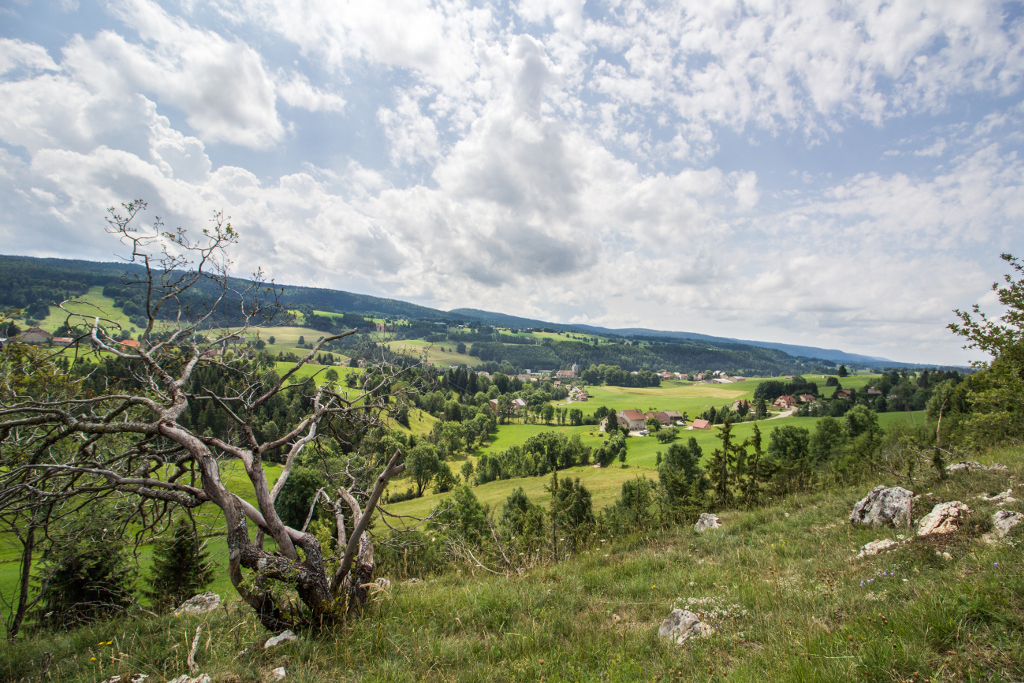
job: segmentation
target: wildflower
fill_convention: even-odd
[[[96,657],[92,657],[91,656],[90,661],[96,661]]]
[[[998,562],[997,562],[993,563],[994,568],[999,566]]]

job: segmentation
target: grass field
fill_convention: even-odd
[[[479,364],[480,360],[467,354],[459,354],[454,350],[458,342],[450,341],[432,343],[421,340],[400,340],[389,343],[391,351],[395,353],[403,353],[419,359],[426,354],[426,363],[442,366],[457,365],[464,364],[471,367]]]
[[[1024,680],[1024,529],[1017,527],[1008,543],[988,546],[979,539],[997,506],[975,500],[980,493],[1005,489],[1010,479],[1024,477],[1024,453],[1018,448],[971,455],[975,459],[1009,465],[1009,472],[960,473],[943,482],[928,480],[913,488],[933,494],[929,501],[970,500],[974,512],[958,532],[937,537],[914,538],[890,553],[855,560],[859,546],[884,537],[899,538],[902,530],[853,528],[846,520],[853,503],[883,478],[846,489],[791,497],[763,510],[722,512],[722,529],[696,534],[691,527],[645,531],[591,546],[557,564],[545,563],[520,575],[495,575],[467,563],[417,585],[398,582],[371,602],[363,618],[318,636],[302,633],[299,640],[269,650],[261,645],[267,637],[248,609],[232,608],[197,617],[116,620],[77,631],[9,643],[0,662],[0,680],[37,681],[45,653],[51,653],[50,681],[100,681],[114,675],[143,673],[158,682],[186,673],[185,661],[197,626],[204,627],[196,656],[199,670],[219,682],[257,683],[281,665],[293,683],[332,681],[460,682],[679,681],[754,683],[899,682],[1006,682]],[[658,626],[674,607],[689,609],[713,629],[710,635],[679,645],[658,638]]]
[[[636,388],[605,386],[586,387],[590,398],[586,406],[573,405],[573,407],[583,407],[586,413],[600,406],[606,406],[615,410],[638,409],[644,412],[674,410],[688,414],[691,419],[710,407],[718,408],[739,399],[750,399],[759,381],[750,380],[733,384],[695,384],[673,381],[663,383],[660,387]]]
[[[67,319],[68,313],[79,314],[84,317],[78,318],[72,318],[72,324],[91,324],[91,319],[97,316],[110,320],[118,321],[127,330],[133,329],[127,315],[114,305],[114,300],[102,294],[103,287],[96,286],[90,288],[88,292],[66,305],[67,313],[56,306],[51,306],[49,315],[39,324],[40,328],[52,333],[62,326]]]

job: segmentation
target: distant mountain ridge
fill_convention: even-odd
[[[836,349],[827,349],[815,347],[721,337],[689,332],[655,330],[647,328],[609,328],[588,325],[552,323],[470,308],[452,309],[449,313],[485,322],[494,325],[523,328],[528,327],[549,327],[562,330],[574,330],[595,334],[628,337],[665,338],[700,340],[720,343],[739,344],[779,350],[796,357],[816,358],[841,363],[854,363],[871,365],[880,363],[901,364],[885,358],[849,353]]]
[[[648,328],[610,328],[588,325],[556,323],[470,308],[458,308],[446,311],[388,298],[330,289],[277,284],[281,289],[281,302],[288,304],[307,304],[318,310],[407,317],[455,323],[476,322],[503,327],[522,328],[548,328],[562,331],[615,336],[627,338],[684,339],[721,344],[745,345],[780,351],[794,357],[821,359],[837,363],[912,365],[883,358],[849,353],[840,350],[762,341],[736,339],[690,332],[656,330]],[[0,267],[10,275],[43,279],[56,276],[76,276],[90,286],[114,281],[126,272],[142,270],[139,266],[126,263],[88,261],[84,260],[0,255]],[[236,284],[243,284],[244,280],[233,278]]]

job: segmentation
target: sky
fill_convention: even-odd
[[[857,2],[521,0],[517,2],[290,0],[111,0],[0,0],[0,253],[112,261],[125,247],[105,233],[106,208],[137,198],[149,202],[144,220],[197,232],[222,210],[242,236],[231,255],[236,276],[262,269],[279,283],[319,286],[395,298],[444,309],[471,307],[557,322],[674,330],[825,347],[904,361],[957,364],[980,358],[945,328],[975,302],[998,315],[991,284],[1009,271],[999,253],[1024,254],[1024,101],[1024,6],[1020,3],[904,0]]]

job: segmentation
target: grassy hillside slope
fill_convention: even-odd
[[[1024,452],[1020,448],[996,451],[978,459],[1009,465],[1009,472],[957,473],[944,483],[930,478],[911,487],[922,495],[914,516],[924,515],[935,501],[966,500],[975,511],[961,531],[941,537],[915,539],[887,554],[855,560],[858,548],[871,540],[907,536],[906,530],[853,529],[846,521],[850,508],[875,482],[835,492],[795,496],[763,510],[722,513],[723,529],[696,534],[689,528],[637,534],[608,544],[596,538],[592,547],[560,563],[506,578],[469,565],[417,584],[397,582],[370,605],[364,619],[319,637],[309,636],[267,651],[261,645],[267,637],[247,609],[234,608],[199,617],[144,619],[103,623],[81,631],[12,642],[0,662],[0,680],[38,680],[45,653],[52,653],[50,681],[98,681],[116,674],[146,673],[152,682],[167,680],[187,671],[185,661],[196,627],[203,626],[196,660],[215,681],[261,681],[276,667],[284,666],[288,681],[765,681],[1010,681],[1024,678],[1024,569],[1020,526],[1008,542],[994,547],[981,541],[996,505],[975,499],[980,494],[1005,490],[1024,474]],[[658,626],[674,607],[688,608],[714,627],[714,634],[679,647],[657,638]]]

